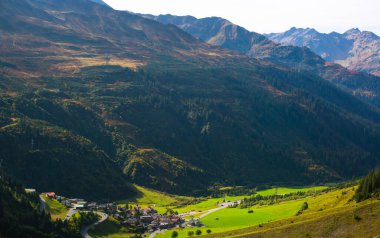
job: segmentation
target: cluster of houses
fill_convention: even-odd
[[[53,192],[48,192],[43,194],[48,198],[55,199],[65,206],[76,210],[95,211],[101,211],[111,216],[120,221],[121,224],[126,227],[138,232],[143,232],[147,231],[152,232],[156,230],[170,229],[176,227],[183,228],[187,227],[202,226],[199,219],[192,219],[185,221],[182,216],[175,213],[165,214],[160,214],[152,207],[143,208],[139,206],[118,206],[114,203],[98,204],[94,202],[88,202],[83,199],[76,198],[72,199],[57,195]]]
[[[146,208],[141,208],[140,206],[136,206],[130,209],[126,206],[121,208],[120,208],[113,214],[109,214],[120,221],[124,226],[129,227],[134,227],[138,231],[147,231],[152,232],[159,229],[167,229],[172,228],[177,226],[181,226],[184,224],[184,220],[178,215],[174,213],[169,215],[159,214],[155,209],[150,207]]]
[[[83,199],[78,198],[74,198],[72,199],[61,196],[56,195],[54,192],[45,192],[47,193],[43,193],[46,197],[51,199],[55,199],[61,203],[62,204],[69,208],[77,209],[80,210],[84,209],[89,210],[96,210],[98,206],[97,205],[95,202],[89,203]]]

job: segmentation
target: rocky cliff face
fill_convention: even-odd
[[[305,47],[307,47],[328,61],[336,62],[349,69],[363,71],[377,75],[380,75],[380,37],[371,32],[367,31],[361,31],[356,28],[349,30],[342,34],[334,32],[327,34],[320,33],[313,29],[308,28],[304,29],[300,28],[291,28],[290,30],[283,33],[273,33],[266,36],[272,40],[281,44]]]

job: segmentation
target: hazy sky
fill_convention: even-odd
[[[370,30],[380,35],[380,0],[103,0],[114,8],[120,10],[127,10],[138,13],[163,14],[169,13],[175,15],[192,15],[198,17],[218,16],[225,18],[250,30],[261,33],[280,32],[284,31],[293,26],[300,27],[311,27],[316,29],[321,32],[330,32],[332,31],[343,32],[351,28],[357,27],[363,30]]]

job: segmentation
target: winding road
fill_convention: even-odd
[[[108,217],[109,216],[105,213],[101,212],[97,212],[98,215],[101,216],[101,219],[98,221],[92,224],[86,226],[81,229],[81,233],[82,237],[87,238],[91,238],[91,237],[88,233],[89,230],[95,226],[105,221]]]

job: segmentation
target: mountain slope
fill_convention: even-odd
[[[311,51],[307,46],[297,47],[290,45],[281,45],[270,40],[264,36],[254,32],[251,32],[222,18],[215,17],[198,19],[190,16],[184,16],[162,15],[158,16],[148,15],[143,15],[144,17],[156,20],[165,24],[173,24],[200,39],[214,45],[219,45],[228,49],[240,52],[245,54],[252,58],[262,59],[285,65],[297,71],[304,70],[317,75],[332,82],[342,88],[350,91],[355,95],[372,103],[378,106],[380,105],[380,81],[378,77],[355,71],[351,71],[339,65],[326,62],[319,56]],[[367,59],[376,61],[377,56]],[[323,43],[327,44],[332,40],[330,39]]]
[[[99,0],[90,0],[96,3],[98,3],[102,5],[108,6],[109,5],[104,2],[105,1]]]
[[[68,230],[63,224],[54,223],[50,221],[50,216],[40,213],[40,199],[37,193],[31,194],[25,193],[24,189],[20,186],[15,184],[3,175],[0,178],[0,237],[5,238],[22,238],[26,237],[33,238],[47,238],[51,237],[60,238],[66,237],[67,238],[78,238],[80,235]]]
[[[2,31],[0,38],[3,43],[0,47],[2,53],[0,59],[3,65],[19,77],[25,76],[39,76],[43,73],[70,74],[77,71],[82,67],[98,65],[116,64],[125,67],[135,68],[151,62],[172,61],[178,60],[185,61],[189,64],[213,64],[223,61],[225,55],[230,58],[241,57],[225,50],[211,46],[193,38],[189,35],[175,27],[169,27],[126,12],[117,11],[105,6],[85,0],[46,1],[42,0],[37,1],[27,0],[20,1],[6,0],[0,3],[0,27]]]
[[[112,136],[95,114],[74,102],[66,101],[62,99],[63,94],[49,93],[42,91],[37,93],[23,94],[16,97],[0,97],[0,140],[2,145],[0,149],[3,165],[11,175],[24,184],[28,186],[37,188],[41,191],[54,191],[61,195],[82,197],[90,199],[102,200],[109,199],[119,199],[136,194],[134,190],[123,176],[117,165],[104,151],[111,155],[115,153]]]
[[[0,3],[4,11],[0,11],[3,46],[1,58],[1,138],[7,146],[0,148],[4,158],[4,167],[14,176],[28,185],[80,195],[91,192],[93,197],[128,196],[134,191],[127,190],[127,181],[175,193],[205,192],[206,188],[215,184],[232,185],[253,185],[271,183],[304,184],[339,180],[364,174],[380,162],[380,112],[330,83],[311,73],[292,69],[282,64],[250,58],[243,54],[207,44],[171,25],[166,25],[126,12],[121,12],[84,0],[55,1],[51,0],[5,0]],[[285,47],[300,49],[295,58],[312,52],[305,48]],[[32,35],[36,36],[25,44],[23,39]],[[324,62],[321,58],[313,54],[315,60]],[[77,185],[73,188],[72,179]]]
[[[267,35],[270,39],[281,44],[307,47],[327,60],[341,64],[343,66],[353,70],[363,71],[380,76],[380,37],[369,31],[361,31],[356,28],[341,34],[334,32],[327,34],[320,33],[313,29],[292,28],[284,33],[274,33]]]

